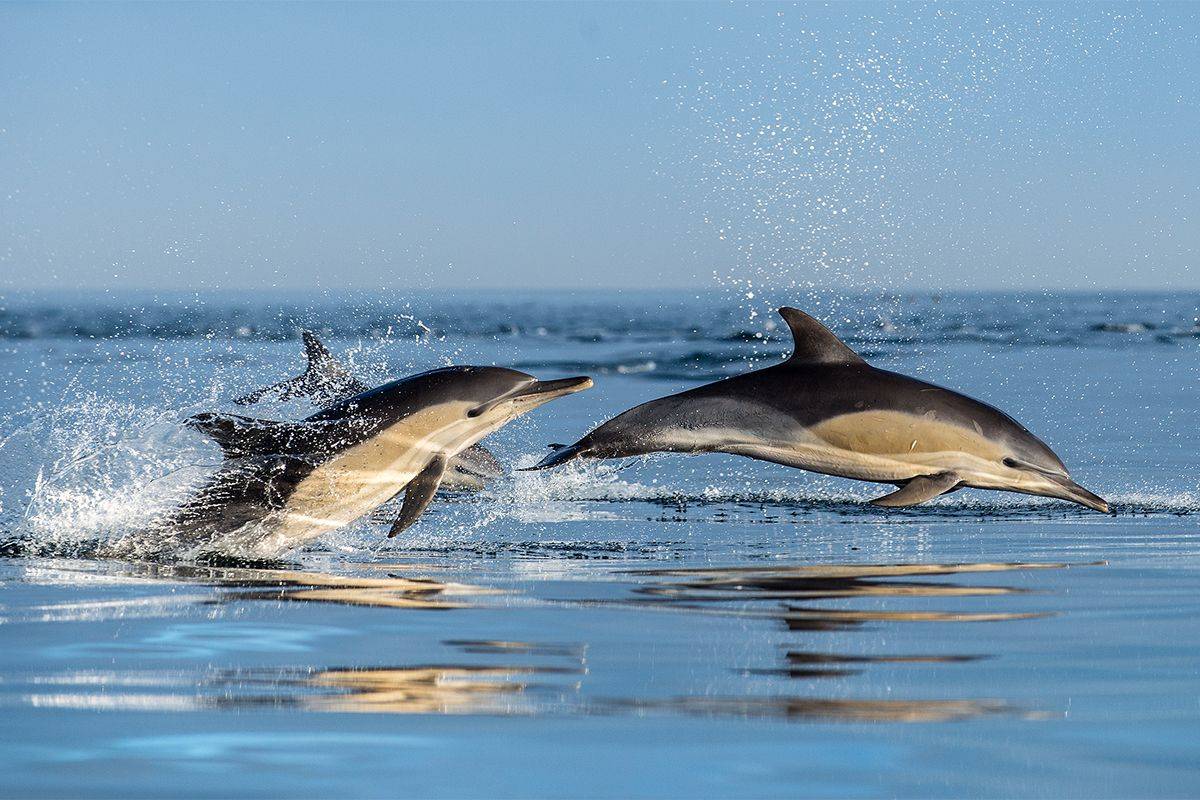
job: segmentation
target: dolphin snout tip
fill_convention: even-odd
[[[1073,501],[1091,509],[1103,513],[1110,513],[1110,507],[1108,503],[1105,499],[1081,486],[1073,481],[1066,481],[1067,495],[1066,499]]]
[[[539,380],[535,383],[531,394],[545,394],[564,395],[585,390],[594,387],[594,381],[587,375],[567,378],[548,380]]]

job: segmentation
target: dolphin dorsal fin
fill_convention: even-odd
[[[188,418],[184,424],[206,434],[219,445],[227,458],[237,458],[273,454],[297,455],[306,452],[311,428],[310,424],[257,419],[232,414],[212,413],[203,413]]]
[[[368,390],[368,386],[357,380],[311,331],[303,330],[302,337],[308,364],[304,373],[299,376],[259,389],[234,400],[235,404],[244,405],[256,403],[265,397],[274,394],[282,401],[302,396],[310,396],[316,405],[329,405]]]
[[[862,358],[820,322],[811,316],[793,307],[782,307],[778,311],[790,328],[794,341],[794,351],[788,359],[789,363],[833,364],[845,364],[864,363]]]

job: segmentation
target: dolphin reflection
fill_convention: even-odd
[[[878,683],[896,670],[928,671],[936,683],[942,670],[963,668],[997,653],[919,652],[907,646],[888,653],[897,623],[1012,622],[1047,616],[1054,611],[998,608],[1003,598],[1029,594],[1028,585],[974,585],[969,576],[1026,573],[1071,566],[1064,563],[1014,563],[838,564],[775,565],[629,570],[614,574],[627,582],[624,598],[546,600],[536,582],[520,588],[531,596],[519,604],[495,604],[488,615],[516,622],[532,606],[541,614],[569,614],[584,627],[603,609],[675,611],[693,615],[745,618],[749,643],[749,663],[709,664],[689,652],[648,685],[644,674],[630,673],[621,681],[591,681],[590,650],[623,646],[620,642],[540,642],[491,637],[411,641],[427,659],[385,664],[301,665],[214,670],[196,668],[171,671],[74,671],[21,677],[0,686],[0,704],[15,699],[38,707],[187,711],[266,706],[311,713],[530,715],[674,715],[861,722],[942,722],[1000,713],[1027,713],[1000,699],[969,697],[919,699],[880,697]],[[312,602],[381,608],[383,612],[476,608],[495,588],[411,575],[414,571],[435,572],[415,565],[356,565],[357,574],[341,575],[315,571],[186,565],[54,563],[28,567],[78,576],[102,570],[101,578],[208,585],[210,592],[168,593],[177,605],[146,604],[147,598],[87,601],[37,609],[43,621],[124,619],[133,614],[177,617],[179,603]],[[860,634],[878,628],[889,631],[886,639],[862,642],[863,636],[837,637],[837,647],[813,645],[827,630]],[[713,666],[726,676],[697,688],[693,676]],[[423,622],[411,631],[454,632],[457,614],[432,628]],[[70,652],[91,655],[112,653],[110,641],[93,653],[86,641]],[[137,653],[147,642],[123,642],[120,653]],[[833,696],[820,696],[819,687],[838,686]],[[631,631],[626,646],[645,644]],[[402,629],[407,617],[391,618]]]

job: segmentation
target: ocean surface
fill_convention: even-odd
[[[0,299],[0,676],[0,796],[797,797],[1193,797],[1200,793],[1200,333],[1200,294],[912,294],[480,293],[403,296],[11,294]],[[890,490],[729,456],[665,456],[508,474],[481,492],[441,496],[414,528],[389,541],[384,513],[269,563],[131,563],[79,557],[172,507],[221,462],[217,447],[179,423],[197,411],[240,411],[231,398],[301,371],[300,328],[312,329],[368,383],[457,362],[513,366],[545,378],[591,374],[596,388],[537,409],[484,442],[510,467],[523,466],[636,403],[779,360],[790,345],[772,306],[793,304],[820,316],[872,363],[957,389],[1004,409],[1053,446],[1079,482],[1111,502],[1110,515],[1043,498],[966,489],[912,509],[882,510],[863,503]],[[304,400],[261,404],[249,413],[282,420],[313,413]]]

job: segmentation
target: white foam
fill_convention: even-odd
[[[178,412],[89,396],[38,415],[5,441],[6,450],[29,464],[30,484],[25,488],[23,509],[6,508],[9,530],[42,543],[65,543],[114,538],[144,526],[179,502],[219,460],[198,436],[179,427]]]

